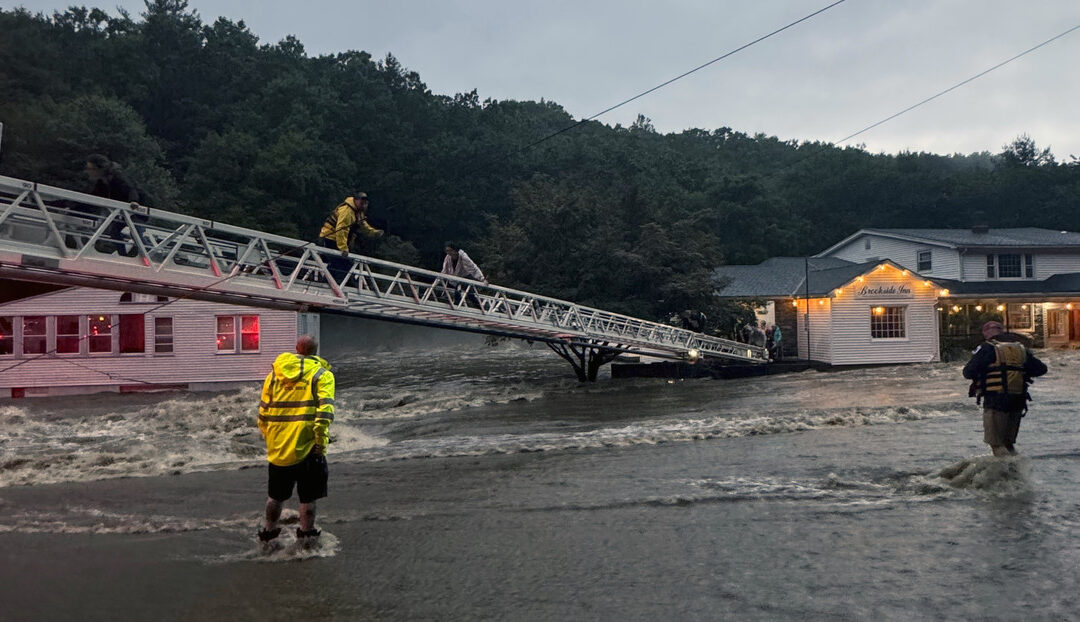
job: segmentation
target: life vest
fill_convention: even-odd
[[[995,355],[995,361],[987,369],[976,392],[977,402],[981,402],[982,397],[987,394],[1021,397],[1025,404],[1029,396],[1027,390],[1028,380],[1024,366],[1027,360],[1027,351],[1024,345],[1018,342],[1001,342],[990,339],[989,344],[994,347]]]
[[[281,353],[274,362],[273,369],[265,380],[259,410],[258,424],[266,441],[268,461],[281,467],[296,464],[305,458],[316,443],[325,448],[329,440],[328,428],[334,417],[335,380],[325,360],[315,356],[303,356],[292,353]]]

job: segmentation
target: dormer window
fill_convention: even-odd
[[[917,273],[927,273],[932,271],[932,252],[928,249],[923,251],[919,251],[917,255]]]

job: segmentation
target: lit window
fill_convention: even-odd
[[[145,352],[145,323],[143,314],[122,314],[120,317],[120,345],[119,343],[120,353],[141,353]]]
[[[1030,329],[1033,327],[1032,306],[1025,304],[1013,304],[1011,303],[1007,305],[1008,321],[1008,325],[1010,329]]]
[[[81,337],[80,324],[80,316],[56,316],[56,352],[59,354],[78,354],[80,351]]]
[[[217,316],[217,349],[218,353],[247,352],[258,352],[260,345],[260,323],[258,315],[245,315],[241,316]],[[239,351],[236,347],[239,342]]]
[[[235,341],[236,325],[235,318],[232,316],[217,316],[217,327],[216,346],[218,352],[236,352],[236,347]]]
[[[1067,311],[1063,310],[1052,310],[1048,312],[1048,331],[1051,337],[1067,337]]]
[[[255,315],[246,315],[242,316],[241,331],[241,347],[242,351],[259,351],[260,334],[259,316]]]
[[[154,333],[155,353],[164,354],[173,352],[173,329],[171,317],[156,317],[154,320]]]
[[[926,251],[919,251],[917,255],[917,272],[923,273],[932,271],[932,252],[928,250]]]
[[[90,353],[112,353],[112,338],[113,328],[111,315],[92,315],[87,318],[88,321],[87,332],[88,349]]]
[[[23,354],[45,354],[47,350],[46,345],[47,330],[46,329],[46,316],[29,316],[23,318],[22,326],[23,328]]]
[[[904,317],[905,306],[879,306],[872,308],[870,317],[871,337],[875,339],[901,339],[906,337]]]
[[[0,317],[0,355],[12,355],[14,352],[13,317]]]

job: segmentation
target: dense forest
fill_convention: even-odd
[[[0,174],[77,189],[88,186],[82,171],[85,155],[102,152],[121,164],[152,205],[304,239],[313,239],[325,215],[345,196],[361,189],[371,196],[370,220],[390,234],[360,250],[366,254],[438,269],[444,240],[458,241],[478,262],[492,282],[657,320],[684,308],[701,309],[718,321],[734,311],[714,301],[711,270],[724,263],[755,263],[774,255],[794,256],[820,251],[861,227],[966,227],[979,215],[993,226],[1029,226],[1080,230],[1080,165],[1075,157],[1060,163],[1025,134],[996,153],[940,155],[925,153],[873,154],[859,148],[746,134],[728,127],[661,134],[643,117],[629,127],[577,121],[553,101],[484,100],[477,92],[437,95],[393,56],[377,60],[361,50],[311,57],[294,37],[266,45],[242,23],[221,19],[209,25],[182,0],[149,0],[139,17],[80,7],[49,15],[0,9],[0,120],[4,125]]]

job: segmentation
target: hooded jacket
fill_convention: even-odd
[[[258,425],[266,441],[268,461],[279,466],[289,466],[303,461],[316,443],[325,449],[329,441],[329,426],[334,417],[335,380],[328,362],[318,356],[306,356],[287,352],[279,355],[274,362],[272,370],[265,379],[259,408]]]
[[[354,227],[359,229],[365,236],[372,237],[378,236],[382,231],[373,227],[366,222],[366,216],[358,209],[355,197],[347,197],[326,219],[320,232],[320,238],[332,240],[340,251],[349,251]]]

